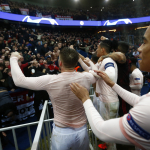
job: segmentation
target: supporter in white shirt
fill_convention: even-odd
[[[139,53],[136,49],[134,53],[133,51],[133,55],[136,59],[137,58],[139,57]]]
[[[141,90],[143,86],[143,75],[141,71],[136,67],[137,60],[138,59],[134,58],[129,59],[131,60],[131,72],[132,72],[130,76],[130,86],[132,93],[137,94],[135,95],[141,96]]]
[[[96,82],[95,77],[90,73],[86,72],[82,73],[76,72],[74,70],[78,62],[79,57],[78,53],[74,50],[66,47],[60,52],[59,57],[59,64],[61,71],[61,73],[57,75],[48,75],[37,77],[25,77],[20,68],[18,64],[18,60],[21,56],[17,51],[11,54],[10,62],[11,66],[11,71],[14,82],[17,86],[33,90],[46,90],[50,97],[53,106],[54,116],[54,121],[52,137],[52,150],[89,150],[89,142],[86,123],[87,121],[84,109],[82,103],[72,92],[69,85],[73,82],[77,82],[88,89],[90,89],[90,85]]]

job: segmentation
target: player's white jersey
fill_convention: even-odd
[[[137,95],[141,96],[141,89],[143,86],[143,75],[141,71],[137,68],[135,69],[134,70],[130,76],[130,86],[132,93],[136,94]]]
[[[115,91],[113,91],[111,87],[106,84],[103,79],[100,78],[96,83],[96,92],[99,93],[100,97],[100,100],[104,102],[114,102],[118,101],[118,97]],[[103,71],[110,77],[113,73],[113,79],[112,79],[115,83],[117,82],[118,74],[118,70],[116,62],[110,58],[107,58],[103,60],[99,67],[100,72],[101,71]]]

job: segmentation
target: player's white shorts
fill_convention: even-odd
[[[100,100],[98,96],[97,98],[95,93],[94,91],[93,104],[95,108],[96,108],[99,113],[100,113]]]
[[[116,102],[111,102],[109,103],[100,101],[100,113],[103,119],[106,120],[107,120],[118,117],[119,102],[120,101]]]
[[[51,140],[51,150],[71,150],[69,149],[74,150],[89,150],[89,139],[87,129],[87,125],[85,125],[79,128],[70,128],[72,127],[65,128],[61,128],[54,125],[56,124],[53,124],[53,130]]]

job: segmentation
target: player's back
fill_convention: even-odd
[[[77,98],[71,90],[70,88],[70,84],[74,82],[78,83],[83,86],[89,90],[90,89],[90,85],[95,82],[95,79],[93,75],[89,73],[85,72],[86,73],[72,72],[64,72],[60,74],[53,76],[53,80],[50,81],[50,83],[49,88],[47,92],[49,93],[52,103],[54,112],[54,120],[56,125],[63,127],[72,127],[76,128],[81,127],[87,122],[86,117],[82,102]]]

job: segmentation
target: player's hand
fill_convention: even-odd
[[[96,71],[97,75],[99,75],[105,82],[105,83],[111,87],[113,87],[115,83],[110,79],[106,73],[102,71],[94,70],[95,73]]]
[[[107,38],[103,36],[101,36],[101,40],[106,40]]]
[[[11,56],[10,58],[15,57],[17,57],[19,60],[22,56],[17,52],[13,52],[12,51]]]
[[[84,62],[88,63],[89,65],[90,60],[87,56],[84,60]]]
[[[87,89],[77,83],[74,83],[70,84],[71,89],[74,94],[84,103],[86,100],[90,99],[89,93]]]

